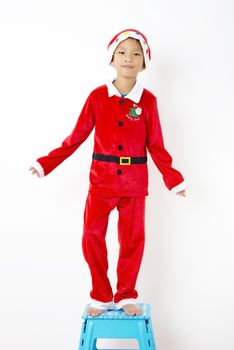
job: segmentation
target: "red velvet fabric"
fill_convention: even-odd
[[[90,182],[85,208],[82,242],[83,253],[90,269],[92,280],[92,289],[90,293],[91,298],[103,302],[109,302],[113,298],[116,303],[123,299],[137,298],[138,294],[135,286],[143,255],[145,238],[145,201],[148,194],[148,170],[147,163],[141,164],[120,165],[116,163],[92,159],[89,176]],[[147,149],[156,166],[162,174],[165,185],[169,190],[184,181],[182,174],[172,166],[172,158],[164,146],[162,132],[158,112],[156,96],[145,88],[138,103],[118,95],[108,96],[108,89],[106,85],[102,85],[93,90],[87,98],[81,111],[76,124],[70,135],[62,142],[61,146],[53,150],[47,155],[37,159],[44,171],[44,175],[48,175],[53,170],[75,151],[87,138],[95,127],[93,152],[100,154],[129,157],[143,157],[147,155]],[[109,214],[116,207],[119,213],[118,226],[118,236],[120,247],[117,271],[118,282],[115,295],[107,275],[108,267],[107,249],[105,239]]]
[[[108,302],[112,300],[116,303],[123,299],[133,298],[137,298],[138,293],[135,287],[143,255],[145,239],[145,203],[146,197],[127,197],[105,196],[88,193],[84,213],[84,222],[82,242],[83,252],[86,261],[89,267],[92,279],[92,289],[90,293],[91,298],[103,302]],[[115,293],[114,294],[107,274],[108,270],[108,259],[106,243],[105,239],[109,215],[115,207],[118,211],[118,239],[120,247],[117,269],[117,284]]]
[[[162,174],[165,185],[169,190],[181,183],[184,179],[182,175],[179,171],[172,167],[172,157],[165,148],[158,112],[156,95],[144,88],[140,101],[136,103],[129,99],[115,95],[111,97],[108,96],[108,90],[105,84],[94,89],[87,98],[74,128],[70,135],[62,142],[61,146],[55,149],[45,156],[37,159],[43,168],[45,176],[48,174],[68,157],[85,141],[95,126],[94,143],[94,152],[107,155],[126,156],[146,156],[148,150],[156,166]],[[106,194],[116,196],[143,196],[148,195],[148,170],[147,163],[141,164],[120,165],[116,163],[97,160],[92,160],[89,177],[90,181],[89,192],[103,195]],[[118,170],[122,170],[121,174]]]

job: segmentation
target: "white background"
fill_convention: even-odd
[[[116,33],[127,28],[134,28],[143,32],[148,39],[152,53],[152,60],[148,69],[138,75],[139,81],[157,96],[166,149],[172,154],[174,167],[181,171],[187,183],[187,197],[177,196],[168,191],[157,168],[149,156],[149,193],[146,211],[146,247],[137,285],[139,301],[150,303],[157,350],[233,350],[234,299],[233,176],[233,125],[233,84],[234,80],[233,55],[233,2],[228,0],[160,1],[89,1],[17,0],[0,2],[0,118],[1,165],[0,200],[1,206],[0,233],[0,349],[5,350],[23,349],[28,350],[74,350],[78,348],[83,309],[88,301],[91,284],[88,267],[81,252],[81,240],[84,207],[89,184],[88,180],[93,144],[93,132],[74,154],[45,178],[39,179],[28,172],[28,168],[36,159],[58,146],[71,131],[90,91],[115,75],[115,70],[107,65],[106,46]],[[114,290],[116,281],[115,272],[118,248],[117,239],[117,209],[110,214],[107,236],[109,252],[109,274]]]

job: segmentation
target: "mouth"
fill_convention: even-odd
[[[130,69],[134,67],[130,65],[129,65],[124,65],[121,67],[128,69]]]

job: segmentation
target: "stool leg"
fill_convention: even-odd
[[[81,328],[81,332],[79,344],[79,350],[80,350],[84,349],[83,344],[84,346],[85,336],[86,336],[85,332],[86,324],[86,319],[82,324]]]
[[[154,343],[153,336],[151,328],[151,325],[148,319],[144,323],[142,322],[138,324],[139,331],[139,335],[138,339],[140,350],[156,350]]]
[[[85,320],[82,325],[81,337],[80,339],[79,350],[96,350],[96,345],[97,339],[93,339],[92,332],[93,334],[93,324],[91,321],[87,322],[87,320]]]
[[[156,347],[153,333],[152,326],[151,318],[149,319],[148,320],[148,328],[149,332],[148,335],[149,333],[149,338],[152,345],[152,349],[156,350]]]
[[[139,322],[138,324],[139,338],[138,336],[139,348],[140,350],[144,350],[149,349],[149,345],[148,343],[146,330],[146,326],[145,322]]]
[[[97,344],[97,338],[93,340],[93,345],[91,349],[93,350],[97,350],[97,346],[96,348]]]

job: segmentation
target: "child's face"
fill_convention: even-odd
[[[113,58],[112,65],[116,68],[118,75],[135,78],[139,72],[143,70],[144,66],[144,56],[141,45],[139,41],[133,38],[129,38],[119,43],[114,53]],[[130,68],[124,66],[129,64]]]

